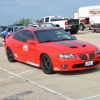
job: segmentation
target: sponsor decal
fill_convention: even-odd
[[[69,43],[65,41],[66,42],[60,41],[59,41],[55,43],[61,44],[67,46],[71,48],[76,48],[78,47],[73,44]]]
[[[23,49],[24,51],[28,51],[28,45],[23,45]]]
[[[60,69],[56,67],[54,67],[55,72],[56,71],[59,71]]]
[[[15,53],[14,52],[14,57],[18,57],[19,56]]]
[[[98,9],[91,9],[89,10],[89,14],[92,15],[100,14],[100,8],[96,8]]]
[[[26,65],[27,64],[39,67],[39,64],[34,63],[29,61],[26,61]]]

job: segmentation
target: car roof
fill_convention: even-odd
[[[36,31],[45,30],[49,30],[58,29],[62,29],[58,27],[33,27],[29,28],[25,28],[21,30],[31,30]]]
[[[24,26],[8,26],[8,28],[11,28],[20,27],[18,28],[22,27],[26,27]]]

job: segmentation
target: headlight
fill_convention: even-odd
[[[76,57],[72,54],[59,54],[58,57],[61,58],[68,58],[71,59]]]
[[[97,50],[95,51],[96,55],[100,54],[100,50]]]

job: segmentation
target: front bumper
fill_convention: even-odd
[[[79,30],[79,25],[67,25],[69,26],[65,27],[65,30],[69,31],[72,30]]]
[[[53,71],[71,71],[80,70],[84,70],[94,68],[100,65],[100,53],[99,55],[95,55],[95,57],[93,58],[89,58],[86,60],[84,60],[80,59],[77,55],[75,59],[67,59],[57,58],[52,60],[53,64],[54,68],[53,66]],[[85,64],[86,62],[90,62],[88,61],[93,61],[93,65],[87,66]],[[62,68],[62,65],[67,65],[67,68],[63,69],[65,68]]]

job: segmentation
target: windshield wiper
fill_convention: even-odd
[[[56,39],[54,40],[50,40],[42,41],[39,43],[50,42],[60,41],[67,40],[74,40],[72,39],[62,39],[58,40]]]
[[[54,42],[50,40],[45,40],[47,41],[42,41],[39,43],[50,42]]]
[[[41,41],[40,43],[46,42],[50,42],[61,41],[61,40],[54,39],[56,40],[51,40]]]
[[[69,40],[73,40],[71,39],[62,39],[58,41]]]

